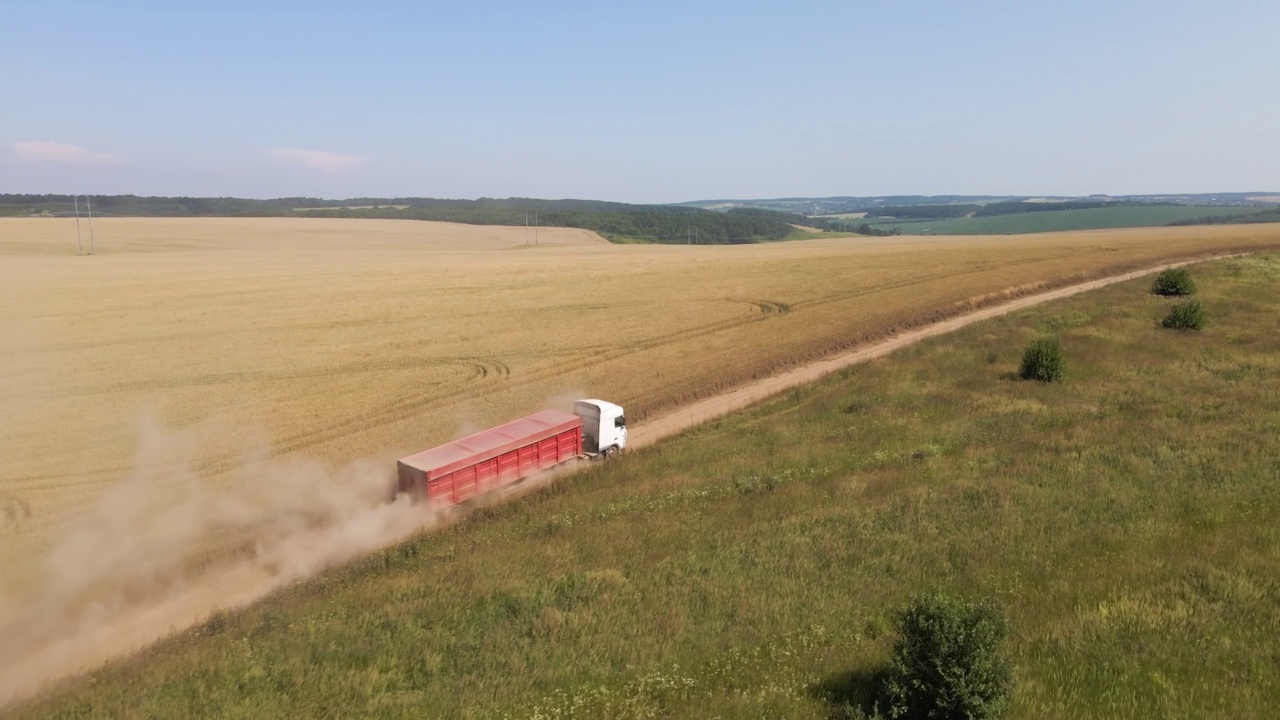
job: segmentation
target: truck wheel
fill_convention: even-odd
[[[618,450],[617,446],[611,446],[604,451],[604,456],[606,460],[613,458],[618,454]]]

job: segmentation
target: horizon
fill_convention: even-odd
[[[0,122],[0,193],[247,198],[605,198],[634,204],[669,204],[711,199],[748,200],[943,194],[1035,197],[1207,194],[1225,187],[1278,187],[1280,98],[1265,92],[1256,75],[1280,59],[1272,37],[1280,9],[1231,0],[1224,3],[1082,2],[1067,8],[1003,7],[987,2],[964,7],[933,1],[909,6],[830,7],[823,3],[594,4],[561,0],[533,9],[509,1],[479,8],[384,2],[356,8],[330,3],[277,3],[268,8],[240,1],[194,10],[141,1],[108,8],[80,2],[10,8],[11,26],[21,28],[0,51],[14,104]]]
[[[1121,195],[1094,193],[1080,195],[994,194],[973,195],[960,193],[886,193],[859,195],[845,195],[837,194],[806,196],[753,197],[701,197],[662,203],[632,203],[604,198],[576,197],[540,197],[518,196],[501,197],[486,195],[471,197],[434,197],[409,195],[387,196],[358,195],[333,197],[292,195],[274,196],[219,195],[213,196],[181,195],[142,195],[134,193],[95,194],[11,192],[0,192],[0,196],[66,197],[69,201],[76,197],[103,198],[134,197],[144,199],[211,199],[267,202],[283,200],[317,200],[327,202],[366,200],[428,200],[448,202],[463,202],[527,200],[539,202],[596,202],[641,205],[690,205],[696,203],[754,203],[796,201],[817,201],[851,199],[870,200],[895,197],[908,198],[955,198],[961,200],[988,198],[1070,200],[1100,198],[1125,200],[1131,198],[1146,199],[1212,197],[1237,195],[1280,198],[1280,191],[1256,190],[1233,190],[1202,193],[1137,193]],[[1253,200],[1256,205],[1264,206],[1280,204],[1280,199]]]

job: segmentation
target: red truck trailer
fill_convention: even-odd
[[[462,502],[472,497],[521,480],[532,474],[583,455],[583,420],[580,416],[553,410],[547,410],[398,460],[399,491],[418,499],[426,499],[432,506],[443,507]]]

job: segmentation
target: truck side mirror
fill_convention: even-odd
[[[626,428],[626,423],[625,416],[620,416],[615,419],[615,427],[619,427]]]

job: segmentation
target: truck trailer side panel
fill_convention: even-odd
[[[535,473],[582,455],[582,420],[575,415],[553,411],[545,411],[399,460],[400,491],[427,498],[432,505],[445,506],[462,502],[475,496],[521,480]]]
[[[580,432],[568,431],[557,436],[528,445],[494,458],[477,463],[438,477],[427,477],[427,496],[433,504],[449,505],[459,503],[478,495],[525,478],[539,471],[553,467],[580,455]],[[506,467],[505,473],[498,468]]]

